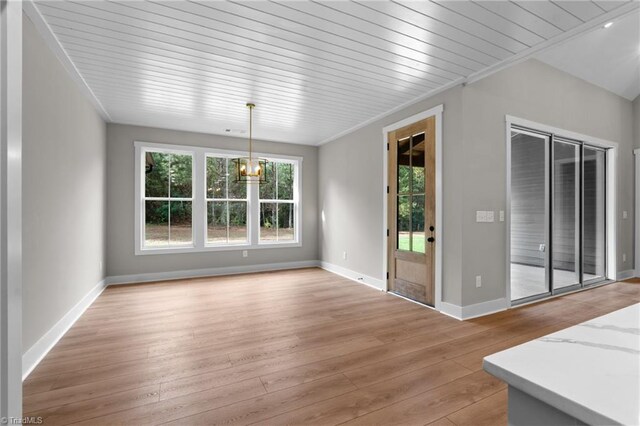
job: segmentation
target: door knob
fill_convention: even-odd
[[[427,240],[429,242],[434,242],[435,240],[435,238],[433,237],[428,237]]]

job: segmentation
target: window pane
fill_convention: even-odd
[[[226,159],[224,158],[207,157],[206,165],[207,171],[207,179],[206,183],[207,187],[207,198],[226,198]]]
[[[605,230],[606,226],[605,213],[605,152],[584,147],[584,242],[584,280],[587,281],[592,279],[605,277],[606,272],[606,235]]]
[[[411,211],[410,196],[398,196],[397,225],[398,234],[397,235],[397,248],[400,250],[404,250],[408,251],[411,250],[410,235],[410,221]]]
[[[265,174],[266,182],[259,185],[259,198],[267,200],[276,199],[276,171],[274,162],[268,162],[265,168]]]
[[[580,197],[580,146],[555,140],[553,148],[554,152],[553,219],[553,285],[555,289],[574,285],[580,283],[579,271],[580,215],[579,203]]]
[[[173,198],[192,198],[192,155],[186,155],[172,154],[170,159],[171,173],[171,180],[170,196]]]
[[[229,202],[229,242],[237,243],[242,242],[247,242],[247,202]]]
[[[293,165],[288,163],[276,163],[277,173],[277,196],[279,200],[293,200]]]
[[[414,136],[413,140],[413,144],[411,153],[412,157],[412,185],[413,183],[412,192],[415,193],[425,193],[425,187],[425,134]]]
[[[292,241],[295,239],[294,226],[294,203],[279,203],[278,206],[278,241]]]
[[[425,195],[418,195],[412,197],[412,218],[411,222],[412,232],[412,251],[421,253],[425,253]]]
[[[211,202],[207,202],[207,243],[227,243],[227,202]]]
[[[169,203],[165,201],[145,201],[145,247],[150,247],[167,246],[169,243],[169,228],[168,224],[169,210]]]
[[[260,241],[277,241],[277,204],[273,203],[260,203]]]
[[[227,176],[228,176],[228,198],[233,199],[247,199],[247,182],[236,182],[235,177],[236,175],[233,170],[234,164],[230,161],[228,161],[229,172]]]
[[[170,245],[192,245],[192,201],[170,201]]]
[[[147,152],[145,156],[145,196],[150,197],[168,197],[169,173],[170,154],[167,154],[155,152]]]
[[[397,163],[398,171],[398,176],[397,189],[399,194],[406,194],[410,192],[410,176],[411,170],[410,166],[411,148],[411,143],[410,138],[398,141]]]

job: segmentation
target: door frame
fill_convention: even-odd
[[[386,126],[382,129],[383,175],[383,183],[382,187],[383,199],[383,226],[382,230],[383,242],[383,272],[384,290],[389,292],[389,281],[387,277],[388,269],[387,233],[388,225],[388,196],[387,192],[388,180],[388,157],[387,153],[388,133],[433,116],[435,120],[435,200],[436,205],[435,214],[435,233],[436,243],[434,263],[435,267],[434,286],[435,290],[434,299],[434,308],[440,312],[442,303],[442,258],[443,232],[442,219],[443,215],[442,190],[442,117],[445,106],[441,104],[430,109],[411,116],[395,123]]]
[[[507,303],[509,307],[523,304],[519,303],[514,304],[511,298],[511,161],[511,126],[517,126],[548,133],[557,137],[565,139],[580,141],[599,148],[604,148],[608,150],[606,158],[606,185],[605,194],[606,240],[607,244],[606,255],[606,263],[607,267],[606,280],[617,280],[617,167],[619,147],[618,143],[603,139],[570,131],[512,116],[506,114],[505,122],[506,170],[506,196],[505,217],[506,233],[505,270],[506,274],[505,291]],[[588,287],[583,287],[573,291],[579,291]]]

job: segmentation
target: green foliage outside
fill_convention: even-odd
[[[154,164],[152,170],[145,175],[145,195],[149,197],[192,198],[192,156],[152,152]],[[168,223],[170,213],[172,224],[191,224],[192,203],[188,201],[146,201],[146,223],[159,224],[164,224]]]

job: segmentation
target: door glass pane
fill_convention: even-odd
[[[425,133],[412,137],[412,140],[412,193],[414,194],[425,193]]]
[[[400,250],[411,251],[411,196],[402,195],[398,196],[397,211],[397,248]]]
[[[553,285],[555,289],[580,284],[579,269],[580,219],[580,145],[558,141],[554,141],[554,176],[553,195],[554,199],[553,210]]]
[[[548,138],[512,130],[511,137],[511,299],[515,300],[550,292],[546,276],[546,253],[548,194]]]
[[[411,164],[411,144],[410,137],[402,140],[398,141],[397,164],[398,179],[397,188],[398,194],[410,194]]]
[[[172,245],[192,245],[192,201],[170,201],[170,241]]]
[[[412,217],[411,221],[412,237],[412,251],[414,252],[425,253],[425,195],[414,195],[412,199]]]
[[[584,225],[584,236],[583,240],[584,256],[583,266],[584,270],[584,281],[606,277],[606,249],[605,188],[605,162],[606,156],[605,151],[593,149],[585,146],[584,151]]]

